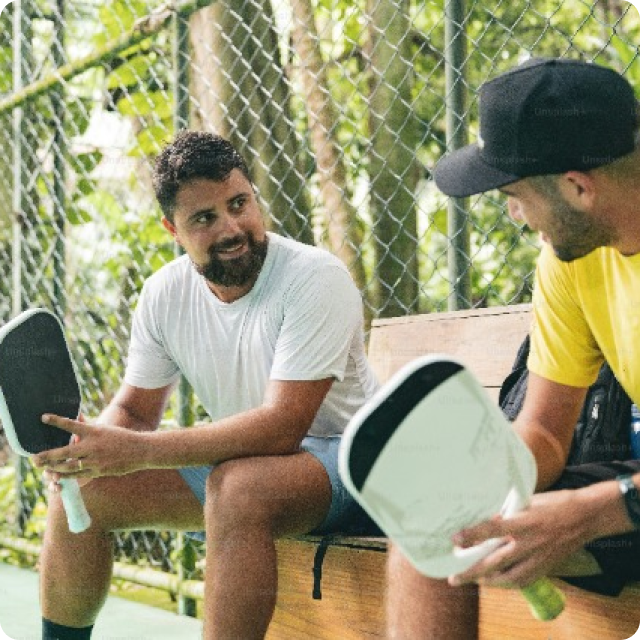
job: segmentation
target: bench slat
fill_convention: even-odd
[[[276,610],[266,638],[270,640],[290,640],[298,638],[308,640],[361,640],[384,637],[384,585],[386,554],[379,549],[360,549],[332,546],[328,548],[323,565],[322,600],[312,600],[315,545],[303,540],[287,539],[277,542],[279,570],[279,590]]]
[[[548,622],[541,622],[532,618],[525,600],[518,591],[486,587],[481,590],[480,633],[480,640],[622,640],[631,637],[640,627],[640,585],[629,585],[619,597],[606,597],[587,592],[557,580],[556,583],[565,593],[567,600],[565,611],[555,620]]]
[[[482,385],[488,388],[499,388],[504,378],[510,371],[519,346],[529,330],[531,319],[531,305],[518,305],[511,307],[503,307],[443,314],[429,314],[374,321],[369,348],[369,359],[379,380],[383,383],[400,368],[417,357],[428,354],[443,353],[459,358],[478,376]]]

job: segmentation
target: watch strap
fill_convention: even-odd
[[[617,477],[620,492],[624,500],[625,506],[629,517],[636,529],[640,528],[640,493],[633,480],[633,474],[626,474]]]

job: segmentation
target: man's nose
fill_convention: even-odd
[[[237,219],[233,215],[226,214],[221,217],[221,223],[220,228],[225,237],[234,237],[242,234],[242,230]]]

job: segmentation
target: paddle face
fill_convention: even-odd
[[[69,434],[57,428],[42,424],[41,417],[45,412],[76,419],[80,408],[80,392],[61,324],[55,315],[44,309],[34,309],[21,314],[0,329],[0,417],[10,445],[15,452],[25,456],[69,444]]]
[[[516,510],[525,504],[533,492],[536,479],[536,466],[533,456],[477,381],[461,364],[447,357],[429,356],[413,362],[383,386],[374,399],[355,415],[344,434],[339,461],[341,474],[349,490],[381,528],[403,551],[418,570],[433,577],[445,577],[463,571],[479,559],[478,550],[456,550],[451,543],[451,536],[465,527],[487,519],[500,512],[506,504]]]

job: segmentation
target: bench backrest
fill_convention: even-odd
[[[520,345],[529,330],[531,321],[531,304],[443,313],[436,313],[377,320],[373,323],[369,346],[369,359],[379,380],[383,383],[401,367],[413,359],[422,355],[440,353],[451,355],[461,360],[479,379],[492,396],[496,399],[501,383],[510,371]]]

